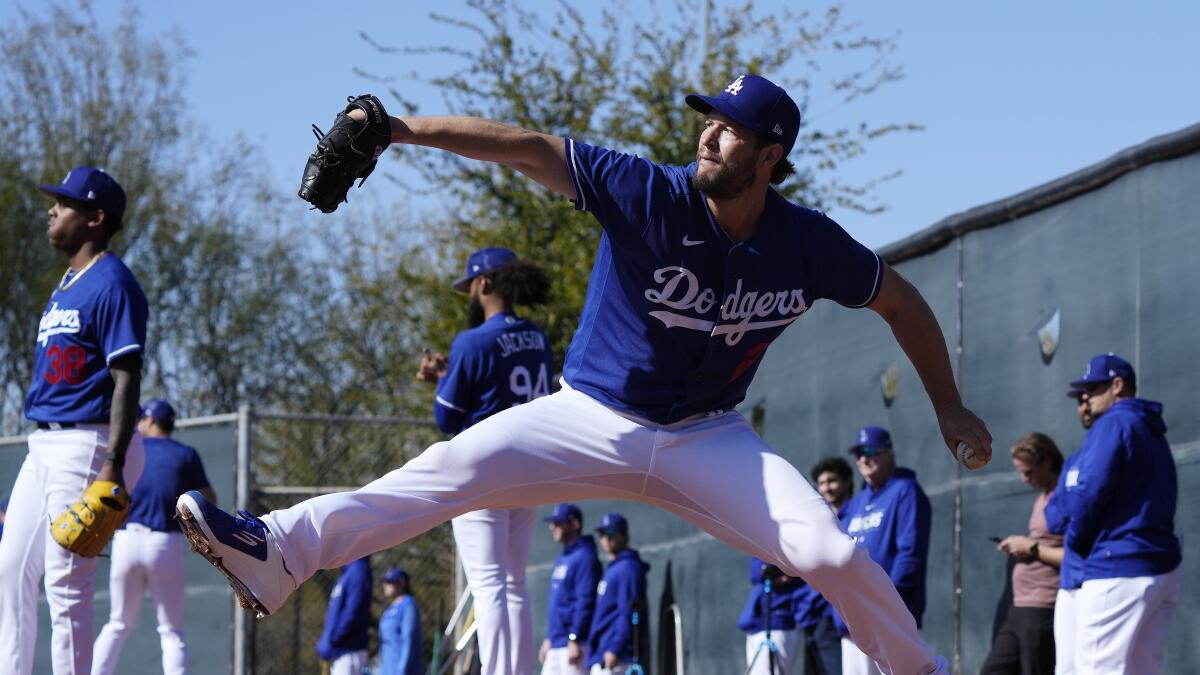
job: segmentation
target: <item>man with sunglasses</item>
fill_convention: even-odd
[[[849,452],[855,456],[858,469],[864,480],[864,488],[847,503],[841,518],[844,530],[886,573],[920,629],[925,603],[925,582],[931,524],[931,506],[912,469],[897,467],[889,432],[881,427],[868,426],[861,429]],[[848,636],[848,631],[843,629],[842,650],[842,666],[844,675],[864,675],[884,672]]]
[[[1081,584],[1075,595],[1074,673],[1108,672],[1161,673],[1169,618],[1179,601],[1182,577],[1180,545],[1173,529],[1178,487],[1175,463],[1165,433],[1162,404],[1137,397],[1137,379],[1132,365],[1112,352],[1092,357],[1082,378],[1069,385],[1081,391],[1093,424],[1066,474],[1066,548],[1082,559],[1080,574]]]

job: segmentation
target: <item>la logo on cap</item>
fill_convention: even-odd
[[[744,76],[738,76],[733,82],[726,87],[724,91],[736,96],[743,87],[743,82]]]

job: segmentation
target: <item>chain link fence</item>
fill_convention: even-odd
[[[350,416],[331,416],[253,411],[245,407],[239,412],[241,433],[239,453],[250,472],[243,486],[245,505],[239,493],[239,506],[259,515],[325,493],[353,490],[399,467],[443,437],[430,420]],[[341,570],[322,570],[300,587],[280,611],[263,621],[240,618],[234,632],[242,636],[234,651],[244,654],[239,672],[265,675],[324,672],[315,648],[323,628],[328,602]],[[369,556],[376,589],[371,616],[379,618],[386,606],[379,581],[388,567],[397,566],[407,570],[421,615],[424,663],[428,665],[442,640],[442,630],[454,609],[461,590],[452,533],[448,522],[404,544]],[[372,664],[378,655],[377,620],[370,629],[370,647]]]

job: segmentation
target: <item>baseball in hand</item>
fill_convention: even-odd
[[[975,449],[965,442],[961,441],[957,444],[956,453],[958,462],[968,469],[973,470],[980,468],[985,465],[985,463]]]

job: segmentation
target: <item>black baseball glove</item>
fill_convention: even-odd
[[[331,213],[343,202],[347,201],[347,193],[355,181],[361,178],[360,186],[375,168],[378,158],[390,144],[391,134],[389,118],[379,98],[369,94],[347,97],[348,104],[344,111],[338,114],[328,133],[324,133],[314,124],[312,128],[318,140],[317,147],[307,161],[298,196],[325,213]],[[357,121],[347,114],[356,108],[361,109],[366,115],[366,121]]]

